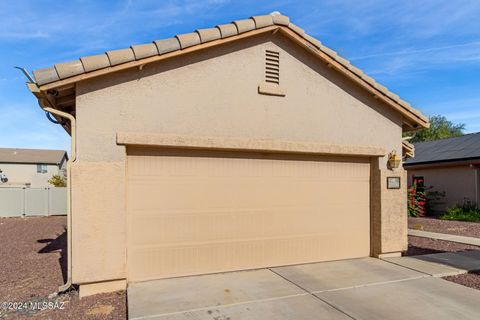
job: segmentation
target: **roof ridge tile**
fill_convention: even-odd
[[[135,60],[135,56],[133,50],[130,48],[126,48],[124,49],[120,49],[107,51],[106,54],[108,56],[110,63],[111,66],[113,66],[128,62],[133,61]]]
[[[256,27],[255,21],[252,19],[244,19],[242,20],[236,20],[232,22],[232,23],[236,25],[239,35],[241,33],[244,33],[255,29]]]
[[[55,64],[54,66],[60,79],[64,79],[70,77],[80,74],[85,73],[85,71],[82,63],[79,59],[72,61]]]
[[[203,43],[215,40],[221,39],[221,33],[219,29],[215,27],[211,28],[203,29],[198,29],[195,31],[199,34],[201,43]]]
[[[90,56],[81,57],[80,59],[83,65],[85,72],[89,72],[94,71],[100,69],[106,68],[110,66],[110,61],[106,53],[102,53],[102,54]]]
[[[134,54],[135,60],[137,60],[157,55],[159,54],[157,46],[152,42],[152,43],[143,44],[139,45],[133,45],[130,47],[132,50]]]
[[[232,23],[228,23],[230,24],[221,24],[216,26],[216,28],[218,28],[220,30],[222,39],[225,38],[236,35],[238,34],[238,30],[236,25]]]
[[[249,18],[253,20],[255,24],[255,28],[257,29],[269,26],[274,24],[272,15],[263,15],[261,16],[251,16],[253,17]]]
[[[175,36],[178,40],[180,44],[181,49],[184,49],[201,43],[200,39],[200,35],[196,32],[192,32],[192,33],[179,34]]]
[[[272,12],[271,15],[273,19],[274,24],[288,26],[290,22],[290,21],[289,17],[281,14],[282,13],[276,12]]]
[[[51,67],[44,68],[33,70],[33,74],[37,83],[41,85],[53,82],[60,80],[60,79],[56,70],[53,66]]]
[[[291,22],[290,22],[288,26],[289,28],[299,35],[305,38],[305,36],[308,36],[302,28],[296,25]],[[319,42],[321,41],[316,40]],[[313,38],[312,36],[311,38]]]
[[[158,40],[153,41],[157,48],[159,55],[167,53],[181,49],[181,46],[179,41],[177,37],[173,37],[171,38],[170,38]]]

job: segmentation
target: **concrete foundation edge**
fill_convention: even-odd
[[[79,288],[79,297],[82,298],[93,295],[103,293],[108,293],[122,290],[126,290],[127,286],[127,282],[126,279],[121,279],[117,280],[107,281],[93,283],[89,283],[81,284]]]
[[[402,252],[392,252],[390,253],[384,253],[376,255],[375,257],[381,259],[389,258],[400,257],[402,256]]]

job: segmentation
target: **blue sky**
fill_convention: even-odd
[[[266,14],[277,10],[287,15],[298,25],[359,67],[428,115],[441,114],[456,122],[466,123],[467,132],[480,132],[480,1],[455,0],[389,1],[365,0],[289,1],[285,0],[269,1],[188,0],[178,1],[141,0],[137,1],[112,1],[78,0],[68,1],[16,0],[18,1],[0,1],[0,147],[59,148],[68,150],[69,138],[63,129],[49,122],[24,84],[26,78],[12,66],[22,66],[30,70],[109,50],[127,47],[132,44],[148,43],[154,40],[255,15]]]

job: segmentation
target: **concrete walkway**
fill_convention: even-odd
[[[414,236],[435,239],[440,240],[444,240],[454,242],[471,245],[480,246],[480,238],[461,236],[448,234],[438,233],[412,229],[408,229],[408,235],[410,236]]]
[[[128,311],[130,319],[170,319],[179,320],[196,319],[237,320],[248,319],[303,320],[330,319],[334,320],[363,319],[369,320],[420,319],[426,320],[459,319],[480,319],[480,291],[472,289],[431,276],[429,274],[399,265],[398,261],[394,263],[373,258],[355,259],[274,268],[214,274],[152,281],[130,284],[128,290]]]
[[[408,256],[389,258],[384,258],[384,260],[404,267],[430,275],[434,277],[441,277],[457,275],[480,270],[480,251],[465,251],[461,252],[450,252],[413,256]]]

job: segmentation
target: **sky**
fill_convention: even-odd
[[[14,66],[24,67],[29,71],[85,56],[144,43],[236,20],[278,11],[290,17],[293,22],[334,50],[427,115],[443,115],[453,122],[466,124],[466,132],[480,132],[480,1],[476,0],[404,0],[400,1],[378,0],[256,1],[226,0],[176,1],[140,0],[136,1],[88,0],[53,1],[41,0],[0,1],[0,147],[69,149],[69,137],[60,126],[50,123],[25,85],[26,78]]]

